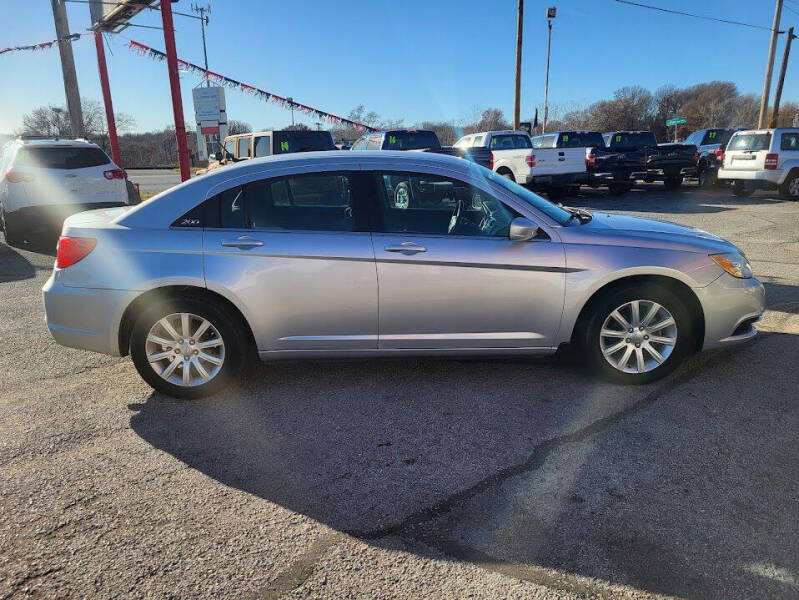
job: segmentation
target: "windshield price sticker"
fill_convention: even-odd
[[[287,141],[281,141],[280,146],[281,151],[283,152],[287,152],[289,149],[289,142]]]

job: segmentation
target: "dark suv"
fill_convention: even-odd
[[[696,131],[688,136],[685,143],[695,145],[698,151],[697,176],[700,187],[711,187],[717,183],[717,173],[722,163],[725,148],[732,135],[739,129],[735,128],[710,128]]]

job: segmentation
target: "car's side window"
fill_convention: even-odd
[[[500,201],[480,189],[462,181],[435,175],[394,172],[382,172],[375,174],[379,191],[376,231],[390,233],[404,233],[442,235],[502,237],[507,238],[511,221],[519,215]]]
[[[250,158],[250,152],[251,138],[247,136],[239,138],[238,158]]]
[[[264,229],[326,231],[358,231],[353,206],[353,194],[350,175],[342,173],[322,173],[256,181],[246,185],[246,197],[249,211],[250,229]]]
[[[788,133],[781,133],[781,150],[799,150],[799,132],[792,132]]]
[[[477,147],[482,146],[484,138],[484,136],[480,135],[482,136],[477,136],[473,139],[471,144],[469,144],[473,147]]]
[[[235,139],[230,139],[225,142],[224,147],[226,153],[232,156],[235,156]]]
[[[225,229],[247,229],[247,224],[246,209],[242,186],[237,186],[218,195],[218,219],[219,227]]]
[[[268,156],[271,154],[271,136],[267,135],[255,137],[255,157],[259,157]]]

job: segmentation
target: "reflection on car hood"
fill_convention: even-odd
[[[670,245],[693,246],[697,251],[706,250],[720,252],[738,250],[734,245],[720,237],[708,232],[699,229],[670,222],[638,217],[598,212],[593,212],[593,219],[581,227],[585,232],[611,236],[618,240],[624,239],[642,242],[646,240],[653,242],[657,245]]]

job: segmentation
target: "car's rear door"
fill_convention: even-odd
[[[518,213],[484,190],[461,180],[431,174],[385,170],[374,172],[376,207],[374,241],[379,291],[379,344],[381,349],[442,349],[539,348],[552,346],[561,318],[565,283],[563,247],[558,241],[545,236],[530,242],[513,242],[508,236],[510,222]],[[409,190],[411,195],[409,204],[403,201]]]
[[[264,352],[352,350],[375,349],[377,345],[377,285],[373,251],[367,216],[359,202],[360,177],[358,171],[330,171],[257,180],[221,191],[208,205],[208,223],[204,236],[204,252],[206,283],[210,289],[233,295],[251,324],[259,351]]]

